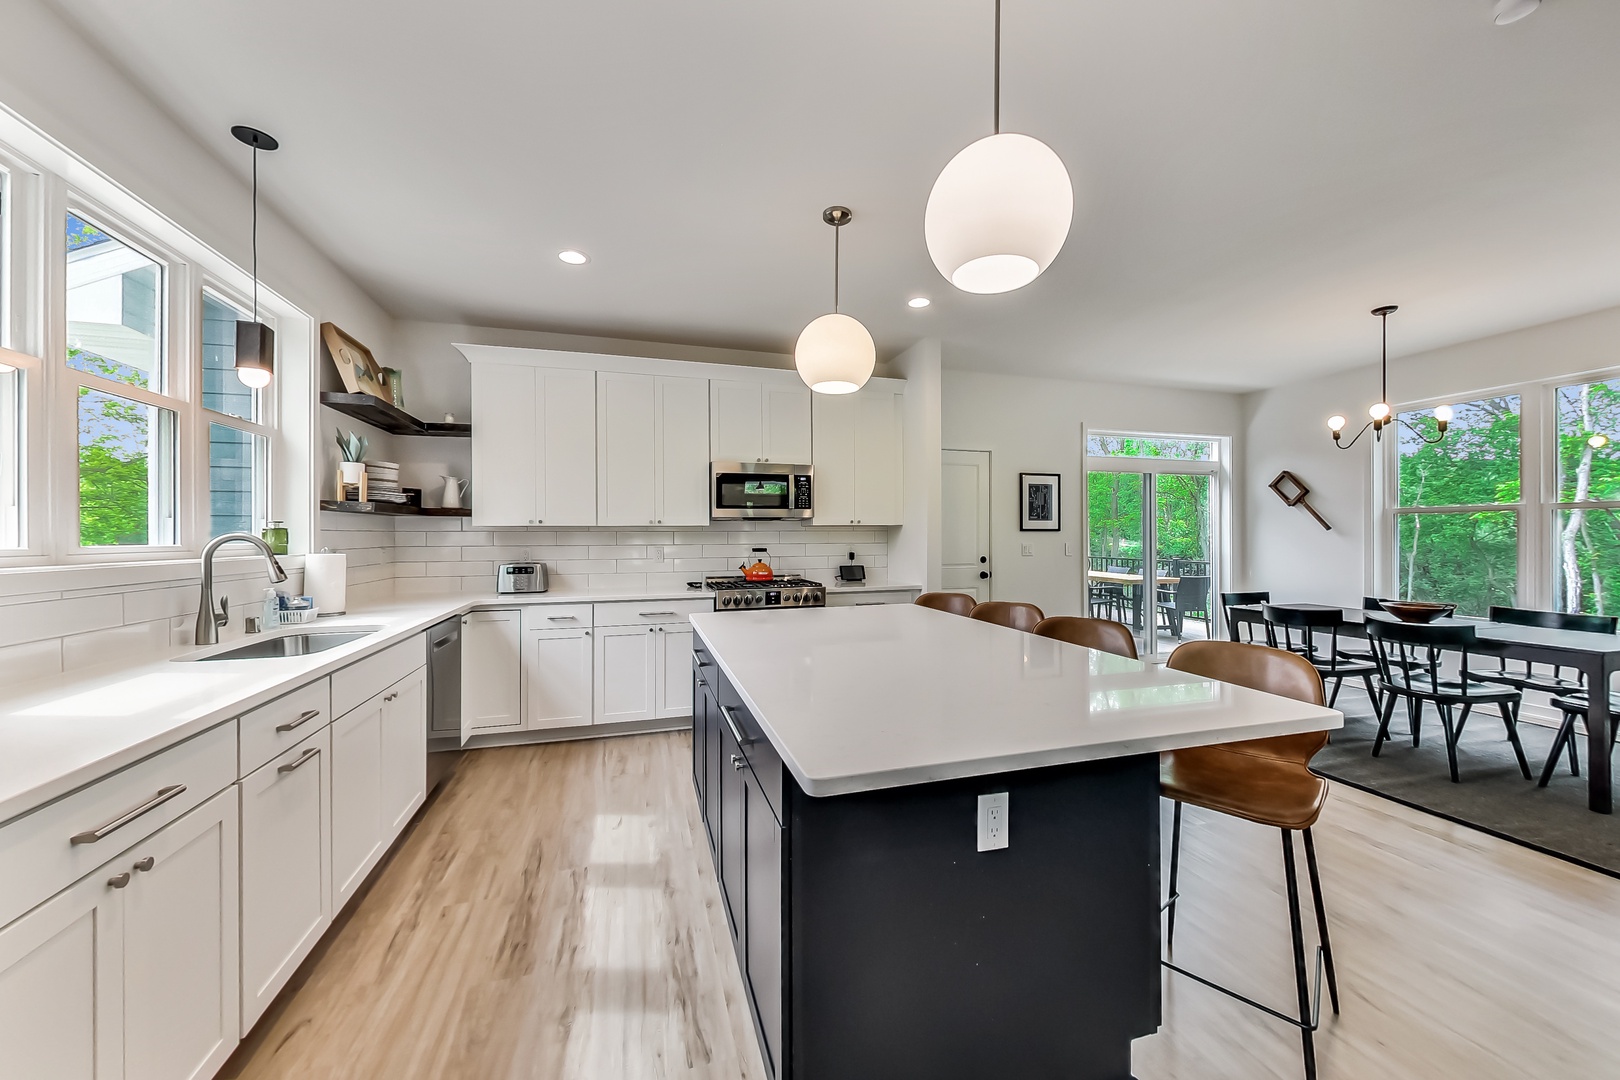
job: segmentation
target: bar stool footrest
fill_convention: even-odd
[[[1319,1030],[1322,998],[1322,981],[1324,966],[1324,950],[1319,944],[1315,949],[1315,984],[1312,996],[1311,1014],[1308,1020],[1286,1014],[1181,967],[1168,960],[1161,959],[1161,965],[1172,972],[1179,974],[1297,1028],[1312,1032]]]

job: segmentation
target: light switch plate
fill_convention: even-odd
[[[1032,545],[1026,544],[1021,544],[1021,555],[1025,557],[1033,557],[1033,550]]]
[[[1008,848],[1008,822],[1009,792],[979,795],[977,802],[977,851],[982,852]]]

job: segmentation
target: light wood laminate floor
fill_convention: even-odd
[[[234,1080],[330,1077],[455,1080],[763,1077],[691,786],[688,739],[675,733],[469,753],[353,911],[221,1074]],[[1409,1080],[1620,1076],[1620,882],[1349,789],[1335,788],[1317,834],[1343,997],[1343,1016],[1325,1017],[1319,1047],[1322,1080]],[[1184,837],[1177,961],[1287,1011],[1294,996],[1278,838],[1276,831],[1190,810]],[[1296,1032],[1196,984],[1168,977],[1163,1031],[1135,1046],[1139,1080],[1252,1080],[1301,1076]]]

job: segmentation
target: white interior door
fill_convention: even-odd
[[[942,512],[943,534],[942,550],[943,590],[971,593],[981,602],[991,599],[990,500],[990,452],[984,451],[944,450],[942,469]]]

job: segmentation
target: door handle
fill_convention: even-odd
[[[278,766],[277,773],[284,774],[293,772],[320,754],[319,747],[308,747],[299,756],[291,762]]]
[[[320,715],[320,710],[306,710],[297,719],[283,724],[277,725],[275,730],[278,734],[293,730],[314,719]]]
[[[979,579],[988,579],[990,576],[989,572],[985,571],[981,571],[979,574]]]
[[[151,856],[147,856],[133,863],[133,870],[140,872],[149,872],[155,867],[155,857]]]
[[[980,564],[987,563],[987,556],[980,556],[979,560]]]
[[[746,737],[743,733],[734,716],[734,708],[724,704],[720,706],[722,714],[733,737],[740,747],[750,745],[753,740]]]
[[[150,799],[111,821],[95,829],[84,831],[70,837],[70,844],[74,846],[96,843],[110,834],[183,793],[187,790],[183,783],[162,788]]]

